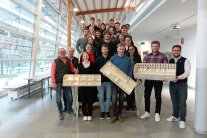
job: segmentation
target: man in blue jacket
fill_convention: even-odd
[[[117,47],[118,54],[115,55],[111,57],[110,61],[117,67],[127,75],[132,78],[132,76],[133,68],[131,63],[130,58],[125,55],[125,44],[121,44],[120,42]],[[118,119],[121,122],[125,121],[121,117],[123,105],[124,99],[124,91],[117,86],[116,84],[112,83],[112,99],[113,115],[113,119],[112,117],[111,123],[113,123],[117,121]],[[117,96],[119,93],[119,101],[118,110],[117,107]]]

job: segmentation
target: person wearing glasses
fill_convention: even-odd
[[[180,121],[179,126],[181,128],[185,128],[186,116],[186,112],[187,108],[186,104],[188,89],[187,81],[190,74],[191,65],[188,59],[184,57],[181,56],[181,46],[179,45],[174,45],[172,48],[173,57],[174,58],[170,59],[169,63],[176,64],[176,76],[175,80],[171,81],[169,86],[170,90],[170,94],[173,108],[173,112],[171,117],[167,118],[166,121],[171,122],[173,122]]]
[[[133,66],[133,68],[135,64],[138,63],[142,63],[141,58],[141,57],[138,53],[137,51],[136,53],[136,47],[132,45],[128,47],[128,50],[127,55],[130,59],[131,63]],[[133,90],[132,93],[130,95],[126,95],[127,105],[126,110],[130,110],[134,111],[135,109],[135,94]],[[134,76],[133,79],[135,80]]]

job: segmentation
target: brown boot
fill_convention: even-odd
[[[117,116],[113,116],[111,120],[111,123],[116,123],[114,122],[118,121],[118,117]]]
[[[124,121],[124,120],[121,116],[120,114],[118,117],[118,119],[122,124]]]

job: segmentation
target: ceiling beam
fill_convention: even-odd
[[[110,12],[108,12],[107,18],[107,22],[109,22],[109,16]],[[108,7],[109,10],[110,8],[111,0],[109,0]]]
[[[122,13],[122,11],[121,11],[118,18],[120,20]],[[126,0],[125,0],[122,6],[123,8],[125,6],[126,2]]]
[[[126,8],[115,8],[105,9],[91,10],[78,12],[77,11],[76,16],[82,15],[93,14],[97,13],[112,12],[121,12],[125,11],[130,12],[131,11],[135,11],[135,8],[133,7],[130,7]]]
[[[94,11],[95,9],[96,11],[96,4],[95,0],[93,0]],[[95,13],[96,19],[98,19],[97,13],[96,15]]]
[[[118,0],[116,2],[115,8],[117,8],[118,4]],[[115,18],[115,16],[116,12],[114,12],[113,17],[114,20]]]
[[[101,9],[103,9],[103,0],[101,0]],[[104,22],[103,19],[104,21],[103,14],[104,13],[101,13],[102,18],[102,22]]]

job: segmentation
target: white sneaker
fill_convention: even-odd
[[[88,117],[87,116],[83,116],[83,120],[86,121],[88,120]]]
[[[155,113],[155,121],[158,122],[160,121],[160,117],[159,113]]]
[[[184,121],[180,121],[179,128],[184,129],[185,127],[185,122]]]
[[[92,121],[92,116],[89,116],[87,117],[88,121]]]
[[[145,113],[139,118],[144,119],[145,119],[150,117],[150,114],[149,113],[145,111]]]
[[[172,116],[168,118],[167,117],[166,121],[171,122],[175,122],[179,121],[179,119],[173,116]]]

